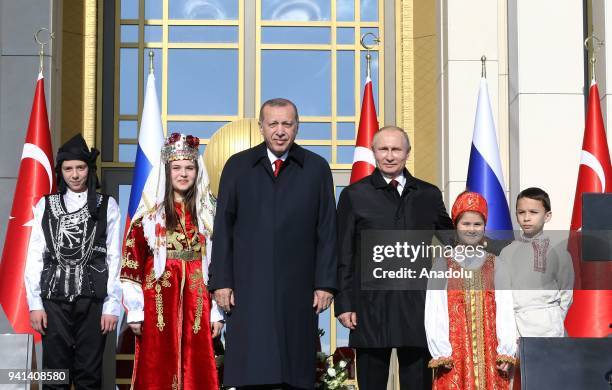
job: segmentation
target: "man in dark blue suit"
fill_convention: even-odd
[[[213,240],[210,289],[220,307],[227,312],[226,351],[223,383],[230,386],[264,388],[299,388],[310,389],[314,387],[318,314],[331,304],[337,281],[336,238],[336,218],[332,176],[329,165],[323,158],[295,144],[299,121],[297,109],[293,103],[285,99],[273,99],[265,102],[260,111],[260,129],[265,142],[255,147],[233,155],[225,165],[221,177]]]

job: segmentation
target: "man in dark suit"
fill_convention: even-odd
[[[335,303],[335,313],[341,323],[350,330],[349,346],[356,348],[358,382],[360,390],[378,390],[386,388],[392,348],[397,348],[401,389],[431,389],[431,373],[427,367],[429,358],[424,328],[425,291],[365,291],[361,289],[359,266],[361,255],[361,232],[368,230],[448,230],[454,228],[445,208],[440,190],[435,186],[412,176],[405,167],[411,147],[407,134],[399,127],[384,127],[375,134],[372,145],[377,168],[372,174],[345,188],[340,195],[338,208],[339,264],[338,270],[339,288]]]
[[[226,163],[222,173],[214,227],[210,287],[219,306],[228,313],[223,381],[225,385],[259,389],[278,388],[313,388],[315,379],[316,347],[319,313],[328,308],[337,286],[336,217],[331,170],[324,159],[294,143],[297,134],[299,117],[295,104],[285,99],[272,99],[263,104],[260,113],[260,130],[266,142],[234,155]]]

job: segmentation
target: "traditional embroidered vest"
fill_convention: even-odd
[[[66,209],[62,194],[46,195],[46,206],[42,221],[42,226],[46,243],[46,247],[43,257],[43,269],[41,275],[41,297],[48,299],[62,300],[70,302],[80,296],[104,299],[107,293],[108,267],[106,263],[107,214],[108,196],[97,193],[98,221],[92,218],[86,204],[81,208],[70,214]]]

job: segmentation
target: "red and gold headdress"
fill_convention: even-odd
[[[199,147],[199,138],[194,136],[176,133],[173,133],[165,139],[161,154],[162,161],[167,164],[168,162],[180,160],[191,160],[196,161],[199,156],[198,145]]]
[[[488,213],[488,209],[486,199],[476,192],[465,191],[459,194],[454,203],[451,212],[451,216],[454,224],[456,225],[457,221],[462,214],[467,211],[471,211],[476,212],[482,215],[486,224]]]

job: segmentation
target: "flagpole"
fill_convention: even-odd
[[[593,31],[591,35],[584,40],[584,45],[586,50],[588,51],[592,50],[589,56],[589,60],[591,67],[591,85],[596,83],[596,76],[595,67],[597,60],[596,56],[598,51],[604,46],[604,41],[600,40]]]
[[[378,131],[378,121],[373,93],[373,83],[371,79],[371,56],[370,51],[376,45],[380,43],[381,39],[372,33],[367,33],[361,36],[360,43],[363,48],[367,50],[366,57],[366,78],[363,91],[363,96],[358,128],[355,140],[355,147],[351,172],[350,183],[354,183],[371,174],[375,168],[375,159],[371,147],[371,143],[375,132]],[[373,44],[368,46],[365,41],[368,36],[372,36]]]
[[[482,55],[481,60],[482,66],[481,73],[481,77],[486,79],[486,59],[487,61],[486,55]]]
[[[371,78],[371,61],[372,55],[371,57],[370,51],[374,46],[379,44],[381,41],[379,37],[374,34],[370,32],[363,35],[362,36],[360,40],[360,43],[363,48],[366,49],[366,78],[369,79]],[[365,38],[372,35],[374,44],[370,46],[365,43]]]
[[[153,50],[150,50],[149,53],[149,74],[154,74],[154,65],[153,61],[154,57],[154,53]]]
[[[55,32],[50,32],[50,30],[46,28],[40,28],[34,35],[34,39],[39,46],[40,46],[39,57],[39,70],[40,74],[42,74],[44,69],[44,46],[48,44],[55,38],[54,33]],[[44,31],[48,31],[48,36],[46,42],[42,42],[39,37],[39,34]]]

